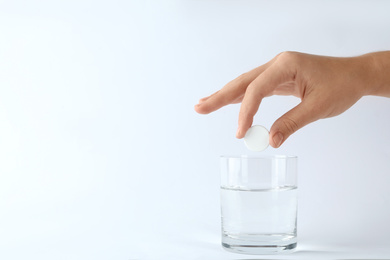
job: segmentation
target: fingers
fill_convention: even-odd
[[[248,130],[251,126],[253,122],[253,118],[257,112],[258,109],[263,98],[270,95],[275,88],[279,85],[285,82],[293,80],[294,76],[293,71],[284,66],[274,63],[265,71],[256,78],[247,88],[243,99],[239,114],[238,129],[236,135],[237,138],[243,138]]]
[[[220,90],[213,94],[208,97],[202,98],[196,106],[195,104],[195,111],[201,114],[207,114],[212,112],[226,105],[233,103],[244,94],[248,84],[257,76],[253,73],[249,74],[251,75],[244,74],[234,80],[230,82],[226,85]]]
[[[228,104],[242,102],[239,115],[237,138],[243,138],[252,124],[254,115],[256,114],[262,99],[275,93],[282,94],[296,94],[289,88],[294,85],[296,73],[296,68],[297,62],[293,62],[295,54],[287,52],[276,56],[269,62],[242,75],[229,83],[219,91],[208,97],[202,98],[195,107],[196,111],[201,114],[207,114],[216,110]],[[298,106],[287,113],[275,123],[271,130],[270,136],[275,137],[270,142],[273,147],[279,147],[288,136],[307,123],[309,119],[298,115],[303,113]],[[296,114],[296,110],[300,113]]]
[[[216,92],[209,96],[202,98],[198,101],[198,104],[200,104],[206,101],[212,96],[216,95],[219,91]]]
[[[222,89],[207,97],[200,99],[198,104],[194,106],[195,111],[201,114],[207,114],[212,112],[226,105],[240,102],[241,101],[248,86],[255,78],[269,67],[274,61],[274,59],[267,63],[252,70],[248,72],[243,74],[227,84]]]
[[[304,101],[286,113],[281,117],[277,120],[275,122],[271,128],[270,133],[270,137],[269,141],[271,146],[275,148],[280,147],[283,142],[292,134],[304,126],[318,119],[317,115],[315,111],[311,105],[307,102]]]
[[[200,99],[198,104],[194,107],[195,111],[201,114],[207,114],[212,112],[226,105],[233,103],[237,96],[240,96],[245,90],[244,86],[238,86],[238,87],[226,90],[222,89],[213,94],[208,97],[207,97]]]

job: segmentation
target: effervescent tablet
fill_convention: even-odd
[[[268,147],[269,143],[269,134],[268,130],[264,127],[259,125],[254,125],[247,131],[245,136],[244,139],[245,144],[249,150],[256,151],[262,151],[266,149]]]

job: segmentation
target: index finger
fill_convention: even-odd
[[[276,57],[268,62],[248,72],[243,74],[225,85],[222,89],[207,97],[201,99],[199,103],[195,107],[196,112],[203,114],[207,114],[219,109],[224,106],[229,104],[236,103],[242,99],[249,84],[260,74],[264,72],[274,61]]]

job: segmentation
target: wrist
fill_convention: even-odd
[[[365,60],[363,61],[367,64],[366,68],[367,72],[367,76],[365,80],[365,88],[364,95],[369,95],[390,97],[390,51],[384,51],[382,52],[370,53],[359,57]]]

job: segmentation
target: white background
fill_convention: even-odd
[[[206,116],[196,114],[193,109],[199,98],[209,95],[240,74],[266,62],[280,52],[288,50],[335,56],[349,56],[390,49],[390,2],[382,1],[146,1],[85,1],[24,1],[0,1],[0,259],[259,259],[263,258],[225,252],[220,245],[219,178],[219,156],[226,154],[248,154],[242,140],[235,139],[239,105],[233,105]],[[297,252],[282,257],[302,259],[325,258],[390,258],[390,135],[390,99],[377,97],[365,97],[340,117],[317,121],[291,136],[280,149],[269,148],[262,154],[291,154],[299,157],[299,216],[298,224],[299,246]],[[297,104],[299,100],[292,97],[271,97],[264,100],[254,122],[270,128],[277,118]]]

